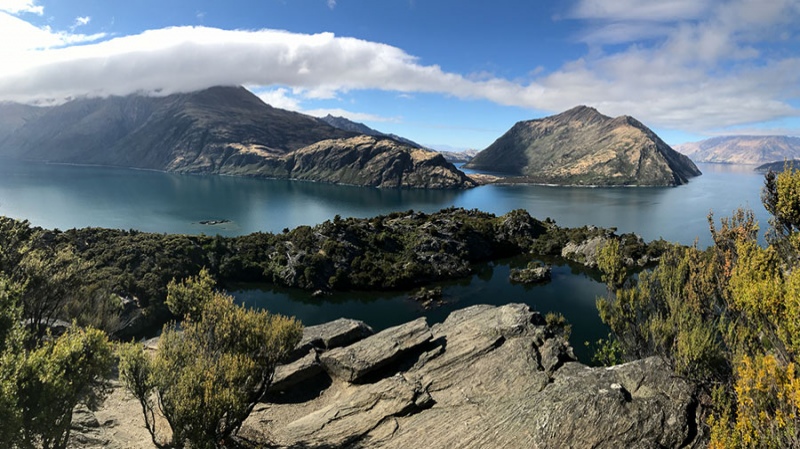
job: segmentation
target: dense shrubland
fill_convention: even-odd
[[[601,250],[600,265],[606,281],[615,294],[598,300],[600,315],[612,330],[609,340],[603,343],[598,354],[600,360],[611,363],[655,355],[665,358],[678,374],[698,382],[700,397],[706,407],[710,447],[784,448],[800,446],[800,374],[797,367],[800,350],[800,216],[800,173],[787,170],[780,174],[767,173],[762,200],[772,217],[765,248],[757,243],[759,229],[752,213],[740,209],[718,223],[709,215],[709,224],[714,244],[706,249],[675,245],[662,256],[660,264],[651,271],[641,273],[637,279],[630,278],[621,264],[618,245],[608,244]]]
[[[597,237],[618,242],[626,261],[639,260],[642,254],[659,255],[636,237],[596,228],[561,229],[551,221],[540,222],[521,209],[499,217],[481,212],[453,208],[430,214],[407,211],[367,219],[337,218],[313,227],[303,226],[277,234],[259,233],[234,238],[159,234],[92,228],[63,231],[35,228],[27,222],[0,217],[0,424],[0,446],[15,448],[64,448],[68,441],[73,408],[80,402],[92,408],[104,397],[115,358],[120,357],[120,380],[140,402],[154,442],[161,447],[212,447],[228,444],[269,384],[275,365],[300,337],[300,325],[295,320],[247,310],[233,304],[232,298],[214,290],[216,282],[267,282],[310,290],[357,289],[400,289],[470,274],[476,262],[533,252],[542,255],[559,255],[564,245]],[[166,322],[157,354],[148,354],[137,344],[121,345],[116,356],[108,335],[119,337],[131,309],[157,326]],[[182,317],[181,331],[171,320]]]
[[[146,322],[157,326],[171,318],[164,303],[169,281],[197,275],[203,267],[223,286],[233,282],[262,282],[314,291],[403,289],[470,275],[474,263],[532,252],[539,255],[560,255],[564,245],[597,237],[619,239],[628,260],[640,260],[642,256],[657,257],[660,245],[647,245],[632,234],[617,236],[610,230],[592,227],[569,229],[557,227],[551,220],[540,222],[521,209],[499,216],[478,211],[450,208],[431,214],[410,211],[363,219],[337,217],[314,227],[302,226],[278,234],[258,233],[233,238],[199,235],[173,235],[93,228],[53,231],[32,227],[29,223],[0,217],[0,267],[16,281],[28,286],[23,314],[34,323],[46,323],[54,319],[77,320],[79,325],[91,325],[120,336],[134,335],[142,329],[129,323],[126,317],[134,310],[147,310]]]

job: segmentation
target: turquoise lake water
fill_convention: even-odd
[[[697,240],[702,247],[711,243],[706,217],[711,210],[717,217],[726,216],[738,207],[752,208],[765,230],[767,214],[759,202],[763,176],[753,171],[751,166],[698,165],[705,175],[692,179],[688,185],[672,188],[594,188],[491,185],[464,191],[385,190],[315,183],[214,176],[183,175],[101,167],[70,166],[0,161],[0,215],[29,220],[33,225],[62,229],[92,226],[169,233],[240,235],[258,231],[276,232],[303,224],[314,225],[339,215],[365,217],[412,209],[430,213],[449,206],[474,208],[498,214],[523,207],[538,219],[553,218],[561,226],[593,225],[616,228],[621,232],[636,232],[647,240],[659,238],[690,244]],[[562,312],[573,325],[573,344],[584,359],[587,353],[582,343],[604,337],[607,331],[599,321],[594,304],[597,296],[605,294],[605,288],[588,272],[566,265],[554,265],[552,282],[542,286],[513,285],[508,282],[509,268],[527,263],[522,258],[480,265],[471,278],[441,284],[448,304],[428,312],[407,299],[409,292],[349,292],[318,299],[305,292],[252,285],[235,287],[232,292],[241,302],[296,316],[309,326],[343,316],[364,320],[378,330],[424,315],[431,323],[441,321],[451,310],[479,303],[501,304],[522,301],[543,312],[552,311]],[[227,220],[231,222],[212,226],[199,224],[204,220]]]

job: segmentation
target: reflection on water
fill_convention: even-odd
[[[766,230],[766,215],[759,198],[763,175],[753,172],[751,166],[701,164],[704,175],[693,179],[688,185],[672,188],[590,188],[511,185],[491,185],[463,191],[375,189],[317,183],[216,176],[183,175],[122,169],[39,164],[0,161],[0,214],[25,219],[43,227],[64,229],[75,227],[97,226],[158,232],[239,235],[258,231],[279,232],[284,228],[321,223],[337,215],[363,217],[410,209],[431,212],[450,206],[478,209],[499,214],[523,207],[540,220],[550,216],[563,226],[582,226],[588,224],[617,228],[622,232],[636,232],[650,241],[659,237],[689,245],[698,237],[702,246],[711,243],[705,216],[712,210],[719,216],[729,215],[737,207],[751,207]],[[226,219],[231,223],[212,226],[199,225],[199,220]]]
[[[705,175],[692,179],[688,185],[672,188],[595,188],[491,185],[464,191],[410,190],[382,190],[315,183],[214,176],[196,176],[96,167],[81,167],[0,161],[0,215],[30,220],[34,225],[62,229],[92,226],[172,233],[239,235],[259,231],[277,232],[303,224],[314,225],[338,215],[364,217],[412,209],[431,213],[450,205],[500,214],[522,207],[538,218],[553,217],[562,226],[594,225],[617,228],[621,232],[636,232],[649,241],[660,237],[690,245],[697,238],[702,247],[711,243],[706,216],[712,209],[718,217],[728,215],[738,207],[752,207],[764,230],[768,222],[759,198],[763,177],[748,167],[705,164],[699,166]],[[562,312],[573,325],[573,344],[585,360],[584,341],[593,341],[607,334],[594,309],[596,297],[605,293],[604,287],[586,274],[564,265],[554,266],[552,283],[532,287],[510,284],[507,279],[510,261],[482,266],[470,279],[442,284],[448,305],[427,312],[406,299],[408,293],[341,293],[321,300],[313,299],[306,292],[271,289],[240,289],[233,292],[239,300],[278,312],[298,316],[305,324],[316,324],[343,316],[361,319],[379,330],[424,315],[432,322],[440,321],[452,310],[474,304],[524,302],[543,312],[552,311]],[[232,222],[206,227],[198,221],[223,218]]]
[[[411,292],[341,292],[322,298],[312,298],[310,293],[298,290],[248,285],[231,286],[231,292],[239,301],[250,306],[268,309],[272,312],[296,316],[306,325],[319,324],[341,316],[362,320],[371,325],[376,331],[412,320],[420,316],[426,316],[429,324],[443,321],[451,311],[477,304],[490,304],[525,303],[542,313],[553,312],[562,313],[573,326],[571,341],[579,358],[587,362],[590,357],[584,343],[606,337],[608,330],[599,319],[595,306],[595,298],[606,293],[605,286],[595,277],[580,268],[567,265],[552,265],[552,282],[541,285],[512,284],[508,281],[509,269],[524,267],[529,260],[523,257],[479,265],[471,278],[435,284],[442,287],[446,304],[426,311],[408,297]]]

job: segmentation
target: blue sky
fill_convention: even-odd
[[[550,115],[583,103],[609,116],[633,115],[673,144],[726,134],[800,134],[800,2],[796,0],[591,0],[532,1],[504,0],[470,2],[443,0],[241,0],[214,1],[0,0],[0,100],[52,105],[79,96],[125,95],[135,92],[158,94],[189,91],[221,84],[244,85],[272,105],[316,115],[341,115],[428,145],[483,149],[518,121]]]

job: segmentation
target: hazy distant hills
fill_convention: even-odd
[[[776,136],[723,136],[712,138],[697,142],[682,144],[674,148],[698,162],[742,164],[750,164],[757,165],[772,162],[781,162],[785,159],[800,159],[800,137]]]
[[[701,173],[689,158],[673,150],[653,132],[634,118],[627,116],[612,118],[601,114],[594,108],[579,106],[560,114],[535,120],[519,122],[491,145],[474,157],[465,167],[518,177],[521,181],[565,185],[609,185],[668,186],[684,184],[688,179]]]
[[[348,142],[359,133],[336,128],[314,117],[271,107],[243,87],[215,87],[203,91],[159,97],[137,95],[75,100],[56,107],[36,108],[10,104],[0,104],[0,156],[63,163],[92,164],[193,173],[206,173],[295,178],[291,154],[320,141],[339,141],[332,148],[347,150],[352,163],[368,166],[377,153],[370,148],[385,139],[376,138],[347,148]],[[436,176],[436,181],[424,182],[422,173],[403,179],[393,179],[389,176],[364,181],[363,185],[458,188],[474,185],[440,156],[417,168],[453,171],[452,177]],[[394,142],[397,145],[384,145],[390,152],[383,154],[380,163],[394,168],[391,176],[408,176],[415,166],[409,162],[416,148]],[[315,153],[318,165],[329,167],[325,178],[301,177],[310,180],[337,182],[338,177],[330,172],[336,166],[346,166],[333,151]],[[456,180],[451,185],[442,179]]]
[[[454,151],[438,150],[439,149],[435,150],[444,156],[447,161],[454,163],[466,163],[472,160],[479,152],[479,150],[471,149],[460,151]]]
[[[43,114],[46,110],[42,108],[38,107],[13,103],[0,102],[0,141],[15,130],[23,126],[29,121],[35,120]]]

